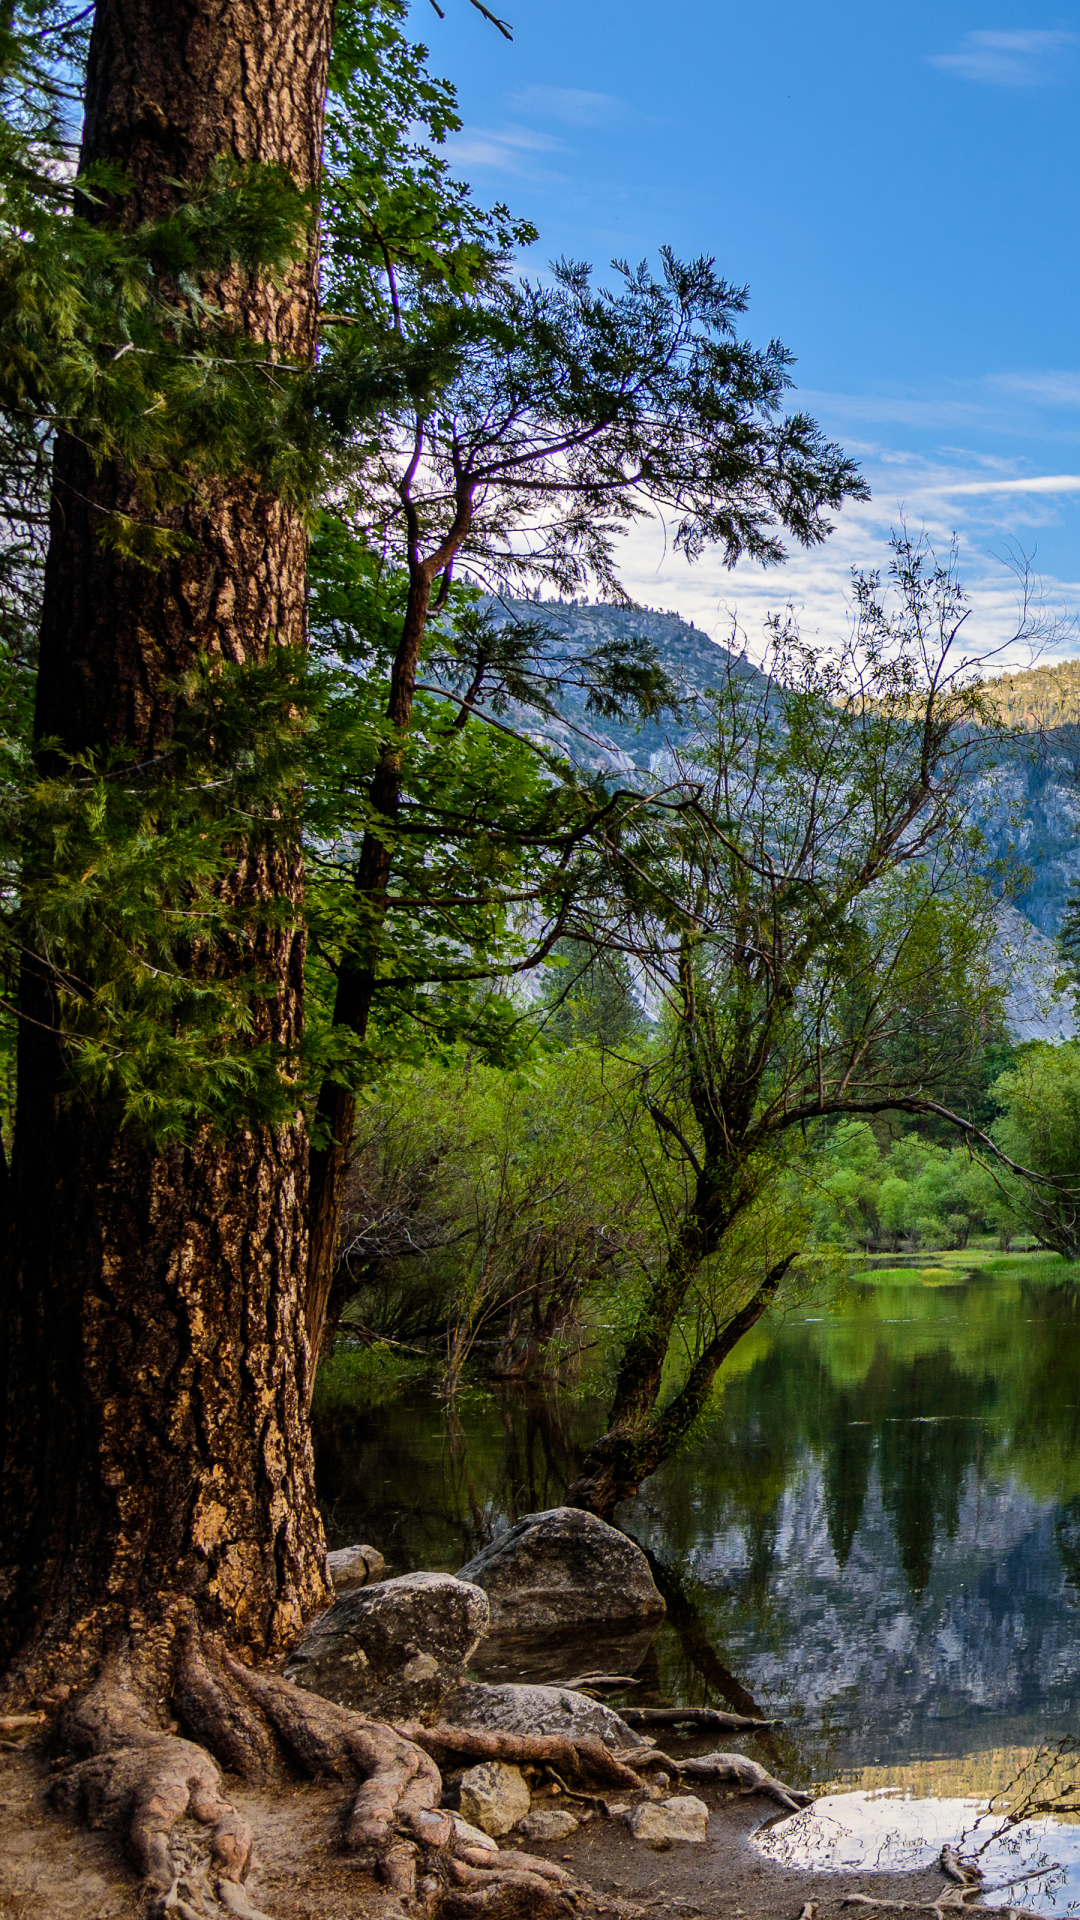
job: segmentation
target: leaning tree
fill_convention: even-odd
[[[385,718],[366,797],[368,821],[354,864],[354,926],[336,961],[335,1025],[363,1037],[386,970],[386,921],[418,675],[432,620],[445,606],[456,569],[501,584],[547,582],[566,592],[593,581],[609,599],[626,601],[617,568],[617,541],[631,524],[657,516],[670,524],[674,547],[690,560],[717,548],[730,566],[744,554],[767,564],[783,559],[785,534],[808,547],[827,537],[830,510],[867,493],[856,467],[804,412],[783,413],[792,356],[777,340],[759,350],[738,335],[747,291],[724,280],[707,257],[684,263],[664,248],[660,273],[614,261],[612,286],[596,286],[582,263],[556,262],[548,285],[501,277],[455,304],[390,283],[399,378],[385,374],[378,435],[361,437],[338,482],[337,511],[404,572],[404,605],[387,676]],[[319,1345],[330,1294],[357,1107],[355,1084],[331,1070],[320,1089],[311,1167],[311,1252],[307,1296],[309,1338]],[[480,705],[481,662],[459,695],[443,685],[463,717]]]
[[[1003,1161],[1002,1149],[948,1099],[999,1017],[1001,989],[991,964],[996,904],[972,807],[976,777],[991,760],[1001,727],[975,662],[957,645],[969,611],[952,555],[940,564],[923,543],[897,536],[888,576],[856,575],[852,629],[834,654],[803,642],[792,619],[774,622],[766,675],[731,671],[702,713],[699,746],[682,759],[667,800],[624,868],[625,938],[666,1003],[668,1049],[642,1073],[638,1105],[656,1125],[669,1162],[666,1186],[654,1186],[667,1233],[666,1249],[640,1290],[618,1360],[607,1430],[590,1449],[566,1498],[606,1518],[696,1429],[724,1360],[774,1303],[807,1244],[808,1222],[789,1201],[807,1143],[838,1117],[906,1113],[935,1119]],[[1031,638],[1033,623],[1025,607],[1015,638]]]

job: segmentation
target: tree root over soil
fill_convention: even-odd
[[[183,1633],[170,1701],[193,1739],[163,1718],[158,1664],[126,1646],[109,1657],[89,1689],[64,1703],[55,1735],[60,1757],[50,1795],[57,1809],[92,1826],[115,1825],[123,1831],[134,1866],[144,1882],[147,1920],[266,1920],[244,1890],[252,1860],[252,1832],[226,1795],[219,1762],[251,1785],[274,1786],[296,1776],[339,1779],[355,1788],[342,1822],[341,1845],[396,1894],[404,1912],[449,1920],[518,1915],[552,1920],[571,1911],[574,1883],[563,1867],[525,1853],[486,1850],[461,1841],[451,1816],[440,1809],[442,1778],[428,1754],[393,1728],[308,1693],[275,1675],[255,1672],[188,1627]]]
[[[653,1726],[676,1726],[685,1725],[723,1728],[727,1730],[757,1730],[783,1725],[780,1719],[757,1719],[744,1715],[712,1708],[642,1708],[624,1707],[619,1709],[620,1716],[630,1728],[638,1729]]]
[[[383,1723],[332,1703],[275,1674],[246,1667],[188,1621],[175,1623],[150,1649],[138,1641],[113,1650],[89,1688],[73,1697],[60,1687],[38,1704],[62,1707],[51,1737],[58,1754],[51,1796],[57,1809],[92,1826],[112,1825],[123,1831],[134,1866],[143,1879],[146,1920],[267,1920],[244,1889],[252,1862],[252,1832],[227,1795],[221,1766],[252,1786],[282,1786],[298,1777],[340,1780],[352,1791],[341,1823],[340,1846],[396,1895],[400,1910],[420,1920],[562,1920],[591,1893],[556,1863],[521,1852],[471,1846],[441,1804],[443,1767],[493,1759],[556,1770],[570,1780],[626,1791],[648,1791],[649,1770],[733,1780],[746,1792],[766,1792],[790,1809],[805,1799],[742,1756],[718,1753],[679,1763],[648,1744],[617,1757],[596,1738],[501,1733],[458,1727]],[[179,1719],[166,1719],[166,1700]]]
[[[762,1793],[792,1812],[809,1804],[812,1796],[781,1782],[748,1756],[719,1752],[678,1760],[649,1744],[617,1756],[597,1738],[572,1739],[563,1735],[522,1735],[441,1724],[431,1727],[412,1722],[395,1724],[395,1732],[419,1745],[441,1763],[454,1765],[466,1760],[497,1760],[520,1765],[541,1765],[564,1772],[570,1780],[589,1777],[597,1783],[639,1792],[646,1783],[642,1776],[650,1769],[660,1769],[672,1776],[684,1775],[699,1779],[734,1782],[744,1793]]]

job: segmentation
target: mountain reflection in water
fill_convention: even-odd
[[[936,1792],[959,1797],[991,1791],[997,1756],[1080,1732],[1080,1296],[1054,1257],[1009,1262],[986,1257],[982,1270],[884,1270],[853,1281],[831,1309],[816,1303],[760,1328],[731,1355],[715,1411],[700,1441],[654,1477],[617,1517],[654,1554],[680,1572],[685,1605],[672,1606],[639,1677],[638,1701],[755,1706],[787,1723],[762,1755],[793,1776],[837,1787],[904,1787],[936,1771]],[[400,1572],[419,1565],[452,1570],[519,1513],[558,1503],[578,1455],[602,1427],[602,1399],[469,1395],[453,1420],[433,1396],[413,1391],[374,1407],[324,1395],[317,1418],[318,1475],[331,1544],[370,1538]]]

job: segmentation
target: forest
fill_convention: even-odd
[[[1065,1443],[1034,1444],[1015,1327],[1047,1324],[1033,1367],[1065,1367],[1080,1268],[1080,1044],[1074,1023],[1033,1041],[1011,1025],[1002,911],[1026,912],[1053,939],[1055,1004],[1080,1007],[1080,891],[1071,872],[1080,769],[1074,750],[1076,662],[1002,674],[975,646],[961,551],[898,526],[877,565],[850,573],[845,636],[825,644],[788,607],[741,648],[667,628],[624,584],[625,537],[655,519],[685,561],[782,567],[869,495],[859,464],[797,405],[788,348],[756,343],[753,304],[707,250],[684,260],[663,239],[641,264],[547,260],[534,226],[460,180],[445,149],[460,110],[402,1],[16,0],[0,14],[0,966],[4,1104],[0,1169],[0,1740],[29,1772],[33,1817],[107,1835],[110,1916],[349,1913],[543,1915],[614,1910],[542,1847],[547,1801],[501,1851],[466,1821],[462,1764],[498,1765],[596,1806],[599,1789],[634,1793],[634,1835],[671,1781],[730,1781],[792,1810],[840,1765],[829,1733],[773,1735],[769,1683],[743,1679],[795,1604],[776,1597],[780,1509],[821,1469],[821,1536],[842,1578],[878,1500],[905,1607],[922,1605],[977,1477],[1012,1474],[1013,1502],[1054,1500],[1064,1583],[1076,1585],[1076,1486]],[[753,1752],[666,1755],[637,1733],[620,1759],[598,1737],[450,1721],[398,1692],[349,1699],[302,1676],[334,1601],[334,1551],[369,1536],[403,1576],[464,1572],[538,1507],[632,1542],[669,1636],[615,1695],[622,1731],[680,1721],[755,1729]],[[290,1867],[267,1806],[338,1782],[329,1865]],[[694,1570],[726,1532],[748,1542],[742,1610]],[[15,1885],[13,1913],[72,1912],[46,1881]],[[1041,616],[1023,602],[1011,641],[1038,651]],[[965,1327],[941,1359],[946,1305]],[[999,1411],[1015,1444],[982,1442]],[[512,29],[472,0],[490,34]]]

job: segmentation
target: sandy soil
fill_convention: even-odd
[[[844,1897],[855,1891],[908,1900],[935,1900],[947,1884],[937,1870],[917,1875],[805,1874],[789,1871],[761,1858],[747,1837],[777,1811],[771,1802],[695,1787],[713,1812],[706,1842],[656,1850],[633,1840],[619,1818],[596,1817],[561,1843],[532,1849],[561,1861],[594,1891],[576,1910],[586,1920],[631,1905],[646,1913],[731,1920],[797,1920],[806,1902],[817,1902],[817,1920],[847,1920],[856,1909],[841,1907]],[[0,1751],[0,1917],[4,1920],[142,1920],[138,1889],[113,1835],[76,1828],[47,1808],[47,1768],[31,1751]],[[257,1862],[247,1889],[252,1900],[277,1920],[389,1920],[401,1910],[336,1848],[342,1789],[300,1785],[279,1795],[235,1789],[233,1797],[255,1829]]]

